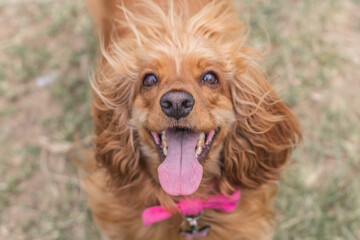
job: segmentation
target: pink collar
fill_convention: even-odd
[[[236,207],[241,197],[240,189],[238,190],[228,197],[223,195],[214,196],[207,199],[193,198],[187,199],[183,198],[176,204],[181,214],[185,216],[194,215],[200,214],[203,210],[208,209],[212,209],[227,213],[232,212]],[[167,209],[161,206],[154,206],[146,209],[142,212],[142,216],[143,222],[145,226],[149,226],[153,224],[167,219],[171,217],[172,213]]]

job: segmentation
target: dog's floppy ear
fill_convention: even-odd
[[[137,139],[129,120],[131,113],[132,101],[134,94],[134,82],[129,75],[123,68],[114,65],[115,61],[111,60],[111,56],[103,57],[108,54],[104,53],[99,65],[96,74],[92,79],[91,83],[93,91],[92,111],[95,130],[95,136],[94,140],[95,150],[95,158],[99,165],[106,168],[117,186],[124,185],[134,182],[139,177],[140,173],[139,164],[140,152],[136,143]],[[126,65],[119,60],[118,64]]]
[[[105,167],[111,176],[112,182],[115,186],[130,184],[139,179],[141,172],[139,168],[140,151],[137,142],[137,137],[135,132],[130,123],[130,119],[132,104],[134,98],[135,82],[137,71],[133,52],[134,46],[122,42],[121,34],[122,30],[119,26],[115,26],[117,21],[124,18],[121,14],[124,12],[119,8],[125,2],[121,0],[86,0],[99,34],[100,44],[100,60],[98,64],[97,70],[91,81],[93,92],[92,110],[95,129],[94,145],[96,162],[102,167]],[[129,0],[126,4],[133,4]]]
[[[236,66],[234,77],[230,82],[230,87],[233,107],[236,117],[236,121],[225,143],[223,154],[223,176],[230,185],[239,185],[248,188],[255,188],[266,182],[279,179],[282,167],[288,158],[292,148],[297,144],[301,137],[298,120],[293,114],[278,97],[267,80],[263,71],[253,59],[259,57],[255,50],[243,47],[240,56],[236,58],[234,65]]]

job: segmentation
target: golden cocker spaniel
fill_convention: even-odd
[[[230,0],[87,0],[99,33],[101,49],[97,70],[92,79],[93,97],[92,108],[95,128],[94,151],[96,166],[87,172],[82,179],[92,213],[104,239],[143,239],[160,240],[196,238],[213,239],[271,239],[274,215],[271,209],[272,200],[276,191],[276,183],[292,149],[301,137],[297,119],[278,97],[267,80],[263,68],[257,63],[262,54],[247,45],[243,26]]]

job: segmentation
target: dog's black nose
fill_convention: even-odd
[[[178,120],[181,118],[186,117],[191,111],[195,103],[195,101],[192,95],[186,92],[182,91],[170,91],[163,95],[160,100],[160,105],[163,112],[168,116],[174,118]]]

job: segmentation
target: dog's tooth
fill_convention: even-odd
[[[195,152],[197,157],[198,156],[200,155],[202,151],[202,147],[201,146],[197,146],[197,147]]]
[[[162,142],[161,143],[163,147],[167,147],[167,143],[166,139],[162,139]]]
[[[198,138],[197,146],[201,146],[202,147],[204,145],[205,141],[205,133],[203,132],[202,131],[199,135],[199,140]]]
[[[166,157],[167,155],[167,147],[163,147],[163,153]]]
[[[198,146],[202,147],[203,146],[205,142],[204,139],[199,139],[197,143],[197,147]]]
[[[164,130],[161,134],[161,143],[163,147],[167,147],[167,143],[165,133],[165,132]]]

